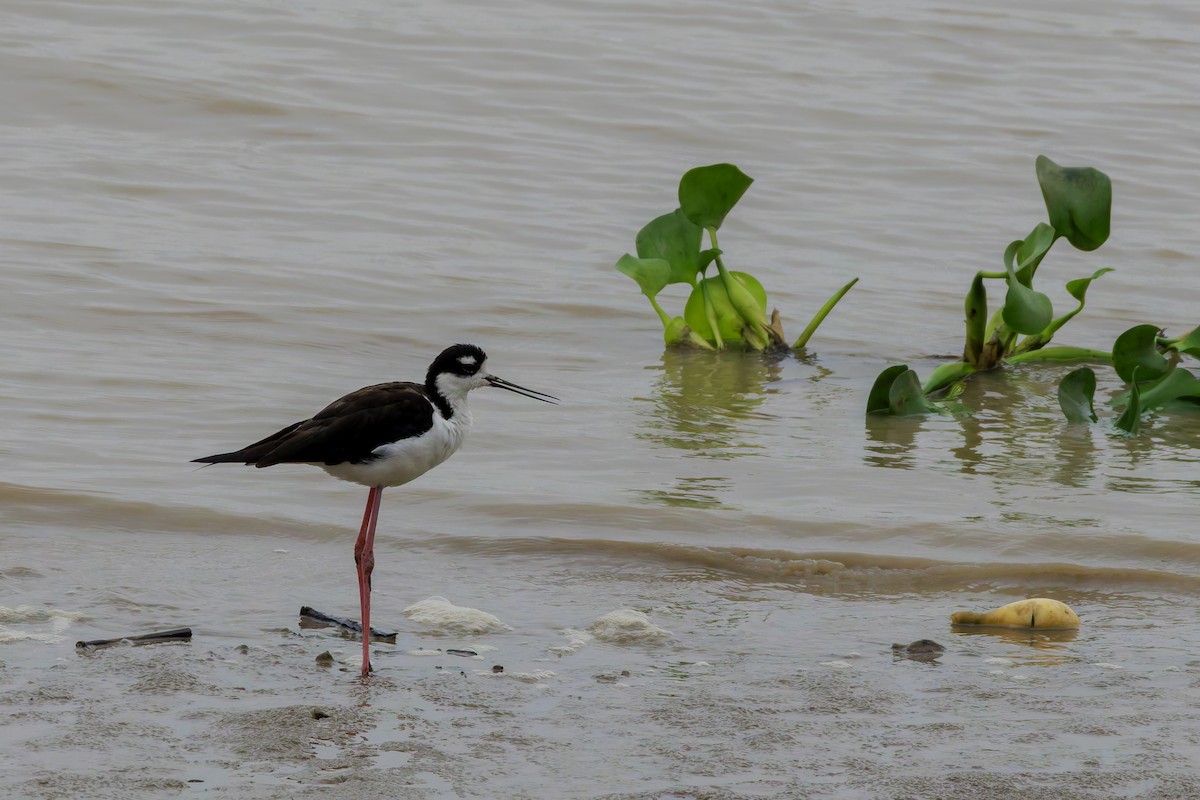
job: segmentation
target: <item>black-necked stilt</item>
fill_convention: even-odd
[[[474,345],[458,344],[444,350],[430,365],[424,383],[392,382],[362,388],[335,401],[311,418],[291,425],[241,450],[194,459],[199,463],[243,463],[261,468],[283,463],[302,463],[318,466],[334,477],[371,487],[355,549],[363,630],[363,676],[369,673],[370,579],[374,564],[373,545],[382,489],[406,484],[446,460],[459,449],[472,423],[466,396],[473,389],[491,385],[546,402],[556,402],[558,398],[513,384],[487,372],[485,351]]]

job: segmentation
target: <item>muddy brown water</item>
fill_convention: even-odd
[[[998,267],[1004,246],[1044,218],[1032,159],[1100,166],[1115,180],[1113,238],[1091,255],[1056,246],[1038,274],[1060,309],[1071,303],[1061,284],[1111,265],[1062,341],[1101,348],[1132,324],[1151,321],[1179,333],[1197,324],[1199,34],[1191,4],[1057,3],[560,3],[204,2],[98,4],[15,0],[0,8],[3,179],[0,183],[0,409],[0,796],[18,798],[1186,798],[1200,795],[1200,554],[1196,415],[1158,415],[1133,439],[1111,426],[1067,427],[1054,400],[1061,364],[977,379],[963,398],[973,416],[864,420],[865,392],[883,366],[904,361],[925,374],[961,346],[961,300],[974,269]],[[352,540],[366,492],[302,467],[193,469],[189,459],[249,442],[365,383],[420,376],[432,355],[456,340],[484,345],[498,374],[565,399],[554,408],[497,392],[472,396],[477,428],[461,454],[411,486],[385,492],[375,571],[375,621],[401,635],[376,647],[377,672],[366,686],[355,677],[355,641],[298,624],[299,606],[355,616]],[[685,168],[732,160],[758,180],[721,231],[730,265],[760,277],[793,337],[824,299],[853,275],[862,279],[799,359],[664,352],[654,312],[613,266],[643,222],[670,209]],[[1084,618],[1076,635],[951,631],[948,614],[1030,596],[1059,597]],[[470,634],[453,614],[421,623],[403,612],[431,596],[498,616],[504,627]],[[191,643],[75,652],[74,641],[192,626]],[[948,648],[932,663],[892,658],[891,644],[928,638]],[[1120,387],[1101,369],[1101,396]]]

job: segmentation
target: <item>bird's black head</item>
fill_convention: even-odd
[[[445,374],[464,377],[474,376],[480,372],[486,361],[487,356],[480,347],[469,344],[456,344],[444,350],[432,363],[429,368],[426,381],[431,385],[435,384],[438,375]]]
[[[426,386],[430,393],[441,397],[449,408],[463,401],[468,391],[486,386],[500,388],[546,402],[556,403],[558,398],[508,382],[486,371],[486,354],[478,346],[467,344],[458,344],[444,350],[432,363],[426,376]]]

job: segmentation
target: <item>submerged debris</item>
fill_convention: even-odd
[[[907,645],[898,643],[891,645],[894,657],[928,662],[935,660],[945,652],[945,647],[930,639],[919,639]]]
[[[306,621],[338,626],[343,629],[362,635],[362,626],[359,621],[351,619],[332,616],[315,610],[310,607],[305,606],[300,609],[302,625]],[[384,631],[372,626],[371,631],[372,640],[381,640],[394,642],[398,634],[394,631]]]
[[[174,641],[190,641],[192,634],[191,628],[178,628],[165,631],[147,634],[100,640],[78,641],[75,645],[77,649],[91,649],[119,644],[127,641],[136,645],[141,645]]]

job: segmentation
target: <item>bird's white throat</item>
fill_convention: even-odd
[[[475,375],[464,376],[446,372],[437,375],[434,382],[436,390],[450,406],[457,417],[460,413],[469,417],[467,396],[470,391],[487,385],[486,377],[487,373],[481,368]]]

